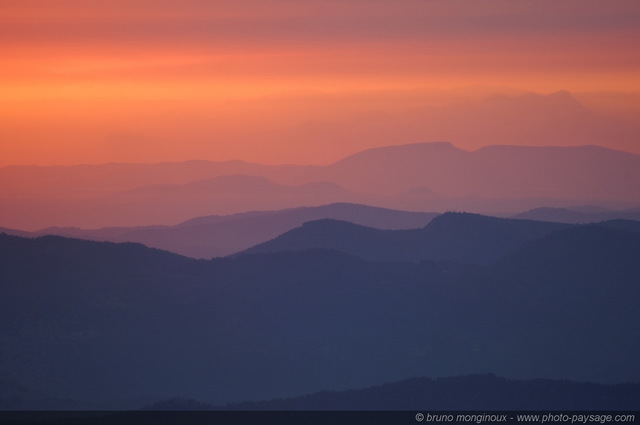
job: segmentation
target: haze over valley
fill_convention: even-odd
[[[0,23],[0,423],[16,410],[228,410],[228,423],[244,423],[238,411],[385,410],[388,415],[445,410],[640,410],[640,49],[640,5],[637,1],[555,0],[350,0],[118,1],[36,0],[4,3]],[[278,423],[274,416],[251,422]]]

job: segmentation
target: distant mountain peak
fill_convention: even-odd
[[[455,146],[450,142],[445,141],[437,141],[433,142],[423,142],[408,144],[403,144],[379,147],[371,148],[346,157],[334,164],[343,164],[358,160],[376,158],[387,161],[391,158],[396,157],[400,159],[408,156],[416,158],[429,157],[433,157],[437,155],[448,155],[463,154],[468,152]]]
[[[568,105],[572,105],[577,106],[581,108],[585,108],[584,105],[573,96],[574,95],[567,91],[556,91],[545,96],[548,100]]]
[[[568,91],[564,90],[558,90],[560,91],[553,92],[546,95],[548,97],[558,98],[571,99],[575,100],[574,96]]]

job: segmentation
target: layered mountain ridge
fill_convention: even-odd
[[[60,399],[76,399],[101,402],[118,399],[185,397],[216,403],[295,396],[319,391],[366,387],[417,376],[439,377],[491,372],[504,377],[521,379],[546,378],[606,383],[639,381],[637,328],[640,296],[640,233],[606,224],[584,226],[502,219],[466,214],[447,214],[412,232],[426,232],[431,225],[448,227],[452,239],[444,242],[459,246],[455,228],[472,237],[474,227],[486,230],[485,235],[504,235],[473,246],[496,255],[471,264],[463,249],[457,258],[424,257],[419,261],[375,261],[308,243],[310,249],[245,255],[206,261],[191,259],[138,245],[85,241],[50,236],[33,239],[0,235],[0,338],[4,348],[0,354],[1,373],[22,387]],[[365,237],[384,231],[338,222],[338,226],[359,228]]]
[[[0,196],[0,220],[3,226],[25,230],[56,226],[98,227],[149,224],[172,225],[198,216],[228,214],[254,210],[270,210],[342,202],[416,211],[462,210],[483,213],[515,213],[538,207],[568,207],[588,204],[617,209],[637,207],[640,197],[640,155],[592,146],[558,147],[492,146],[473,151],[462,150],[449,143],[419,143],[369,149],[326,166],[270,166],[238,162],[220,163],[202,161],[160,164],[114,164],[65,167],[0,167],[0,178],[4,182]]]

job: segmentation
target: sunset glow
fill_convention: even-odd
[[[220,423],[419,423],[568,422],[635,422],[640,401],[640,75],[640,0],[0,0],[0,387],[0,422],[130,423],[172,420]]]
[[[39,0],[14,2],[3,1],[0,17],[0,107],[1,115],[0,164],[58,164],[197,159],[241,159],[269,163],[289,162],[326,163],[352,152],[338,149],[319,156],[311,149],[305,155],[304,140],[292,138],[266,150],[260,133],[297,126],[320,119],[341,120],[372,111],[393,112],[379,106],[397,91],[429,89],[462,91],[481,86],[545,93],[566,90],[573,92],[640,92],[640,24],[640,5],[634,1],[599,2],[590,0],[515,2],[508,0],[470,1],[466,0],[334,1],[309,0],[294,2],[281,0],[207,1],[122,1]],[[112,134],[137,134],[147,156],[120,154],[106,146]],[[347,109],[339,99],[344,96],[361,97],[363,92],[377,92],[375,106],[362,99],[358,108]],[[310,111],[299,107],[300,95],[317,94],[323,106]],[[155,151],[143,140],[166,138],[166,147]],[[265,106],[265,99],[273,96],[290,99]],[[289,146],[300,153],[293,156],[280,150]],[[436,103],[424,95],[423,106]],[[389,144],[403,143],[407,140],[389,140]]]

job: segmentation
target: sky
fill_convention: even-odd
[[[417,107],[472,100],[481,94],[568,91],[575,93],[609,92],[640,93],[640,2],[633,0],[261,0],[104,0],[97,2],[81,0],[0,0],[0,166],[16,164],[58,164],[120,162],[147,162],[197,159],[220,160],[240,159],[268,163],[326,163],[350,152],[335,145],[306,142],[305,132],[284,130],[319,121],[352,121],[372,112],[395,113]],[[363,141],[349,149],[367,147]],[[388,140],[394,144],[415,140]]]

